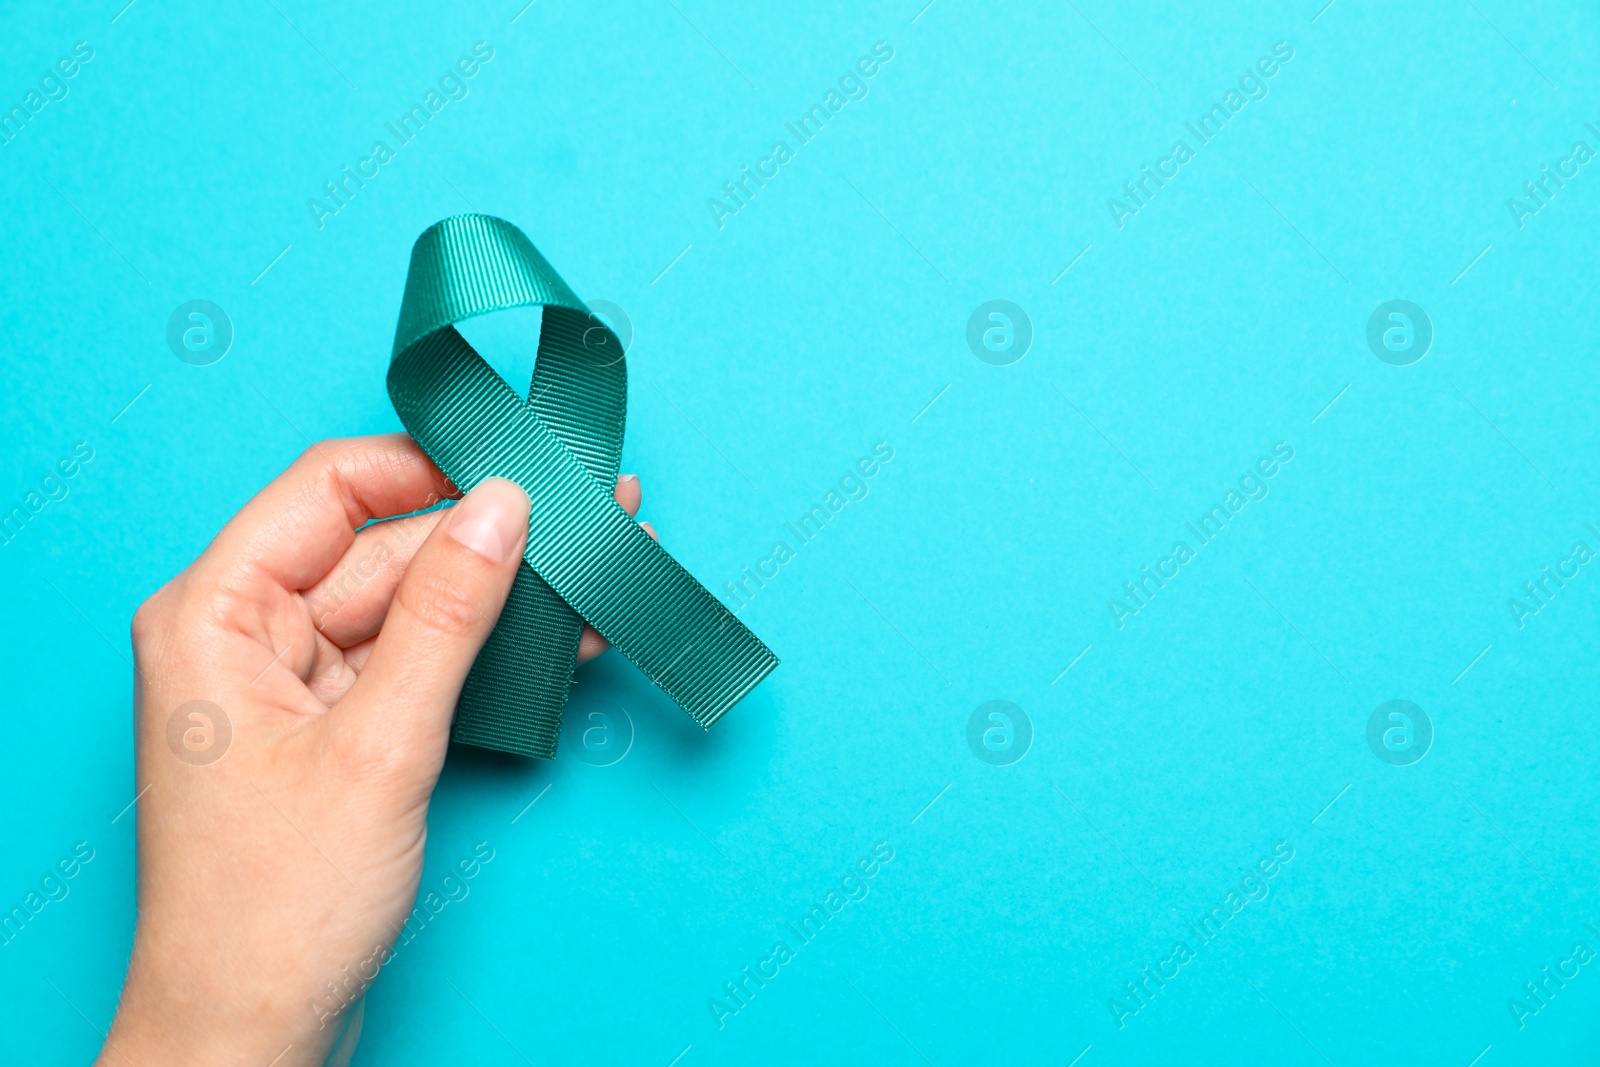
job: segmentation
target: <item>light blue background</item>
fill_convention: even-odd
[[[571,714],[622,707],[638,739],[615,766],[534,762],[454,748],[432,810],[425,886],[486,839],[497,858],[398,958],[371,992],[359,1064],[929,1062],[1537,1064],[1578,1063],[1600,1036],[1600,962],[1587,967],[1519,1031],[1507,1000],[1581,941],[1600,949],[1595,826],[1600,577],[1586,569],[1520,630],[1506,602],[1598,523],[1593,273],[1600,176],[1591,165],[1519,229],[1505,203],[1600,121],[1600,19],[1587,4],[1238,3],[1196,14],[1153,3],[821,2],[774,11],[716,0],[356,5],[108,3],[12,8],[0,21],[0,103],[9,108],[78,39],[97,55],[0,155],[3,508],[8,509],[80,440],[96,457],[0,554],[8,715],[0,901],[9,909],[79,840],[97,857],[0,955],[0,1061],[87,1063],[112,1016],[134,922],[132,778],[127,623],[139,602],[193,558],[234,510],[316,438],[396,429],[382,381],[411,243],[435,219],[475,208],[514,220],[582,296],[622,305],[634,324],[626,459],[668,549],[711,589],[737,576],[880,440],[896,456],[741,615],[783,658],[781,669],[707,736],[615,655],[582,671]],[[469,88],[320,231],[305,204],[480,39],[496,51]],[[705,202],[774,141],[879,39],[896,50],[870,87],[719,231]],[[1227,529],[1119,631],[1106,604],[1279,440],[1295,456]],[[1105,205],[1281,39],[1296,57],[1120,231]],[[707,1005],[879,841],[895,859],[722,1030]],[[176,360],[163,339],[168,314],[195,297],[222,305],[237,329],[231,353],[205,369]],[[968,714],[991,698],[1016,701],[1034,722],[1032,751],[1011,767],[980,763],[964,740]],[[1368,314],[1396,297],[1425,307],[1437,333],[1426,359],[1397,369],[1366,348]],[[996,297],[1026,308],[1036,339],[1020,363],[994,368],[966,348],[968,313]],[[1367,747],[1367,717],[1390,698],[1424,707],[1437,734],[1422,762],[1394,768]],[[1295,856],[1209,946],[1185,932],[1279,841]],[[1107,1003],[1181,937],[1198,955],[1120,1030]]]

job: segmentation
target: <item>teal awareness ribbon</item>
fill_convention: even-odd
[[[613,499],[626,415],[626,373],[620,341],[567,286],[520,229],[496,217],[474,214],[445,219],[421,234],[413,250],[386,384],[401,422],[438,467],[464,492],[491,475],[515,480],[531,500],[527,547],[502,615],[468,675],[457,709],[452,739],[481,747],[550,759],[555,752],[585,620],[706,729],[778,666],[774,654],[644,531]],[[536,362],[527,399],[521,396],[462,338],[454,323],[511,307],[542,307]]]

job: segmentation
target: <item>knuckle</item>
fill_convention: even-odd
[[[160,616],[163,610],[163,591],[157,591],[140,604],[133,615],[130,626],[130,634],[132,641],[136,646],[146,644],[161,628]]]
[[[339,457],[349,449],[351,443],[348,439],[338,438],[324,438],[309,445],[300,455],[300,459],[306,462],[321,465],[330,459]]]
[[[396,594],[397,603],[425,626],[447,635],[472,633],[483,624],[485,616],[461,585],[436,572],[417,573],[413,570],[402,583]]]

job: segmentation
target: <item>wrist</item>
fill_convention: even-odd
[[[264,994],[247,983],[203,980],[189,967],[159,968],[142,964],[137,946],[117,1012],[96,1067],[190,1067],[207,1067],[220,1063],[252,1063],[277,1067],[322,1067],[338,1040],[359,1034],[359,1025],[349,1025],[360,1013],[360,1004],[344,1011],[319,1010],[309,997],[295,1002]],[[219,997],[218,989],[231,991]]]

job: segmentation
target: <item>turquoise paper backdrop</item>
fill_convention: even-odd
[[[0,950],[0,1062],[85,1064],[111,1019],[134,925],[130,614],[312,439],[398,429],[383,383],[411,242],[439,217],[482,210],[521,226],[580,296],[631,330],[625,459],[668,550],[771,645],[784,666],[706,735],[618,656],[582,669],[553,764],[453,747],[432,809],[424,890],[486,847],[494,858],[404,946],[370,993],[358,1064],[1185,1063],[1540,1065],[1587,1062],[1600,1035],[1596,700],[1600,530],[1593,238],[1600,219],[1600,18],[1589,5],[1517,2],[1152,4],[821,1],[775,9],[712,0],[350,5],[111,2],[13,5],[0,20],[3,218],[0,500],[7,706],[0,909],[25,908]],[[199,299],[221,308],[233,336],[206,336],[167,332],[174,310]],[[24,903],[62,858],[76,873],[34,915]],[[532,357],[499,348],[508,375]]]

